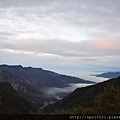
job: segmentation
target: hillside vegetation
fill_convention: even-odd
[[[120,77],[112,79],[111,79],[107,81],[106,81],[93,85],[82,88],[79,88],[77,89],[73,92],[61,100],[44,108],[44,111],[47,112],[52,112],[50,111],[54,112],[57,108],[57,110],[63,109],[61,110],[69,110],[74,108],[78,106],[84,107],[87,108],[85,107],[93,108],[94,104],[94,100],[96,99],[96,96],[98,96],[102,94],[103,93],[104,93],[105,88],[107,88],[109,86],[113,85],[115,89],[118,89],[119,91],[120,87]],[[110,91],[108,88],[106,92],[110,92]],[[113,90],[113,96],[115,94]],[[115,98],[119,100],[119,96],[118,98]],[[111,97],[113,98],[115,96]],[[94,105],[97,106],[97,105],[98,104]]]
[[[37,111],[37,109],[33,104],[22,98],[15,92],[17,91],[14,91],[12,87],[9,83],[5,82],[0,82],[0,114],[27,114],[31,112],[29,111],[33,111],[33,112]]]

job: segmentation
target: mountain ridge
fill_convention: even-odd
[[[115,78],[120,76],[120,72],[105,72],[107,73],[97,74],[94,76],[98,77],[111,78]]]
[[[56,97],[52,96],[47,96],[43,89],[44,88],[49,87],[47,88],[52,87],[59,88],[68,87],[70,83],[85,83],[89,84],[90,83],[95,83],[91,81],[87,81],[83,79],[75,77],[68,76],[66,75],[62,75],[51,71],[45,70],[44,70],[41,68],[23,67],[20,65],[8,66],[10,65],[0,65],[0,82],[9,82],[21,97],[22,97],[33,103],[40,108],[44,106],[47,102],[48,105],[49,103],[58,101],[58,99]],[[63,94],[67,95],[66,93]]]
[[[23,67],[20,65],[8,66],[10,65],[0,65],[0,71],[1,69],[4,70],[9,71],[9,73],[11,73],[15,80],[17,77],[17,81],[24,82],[29,83],[27,84],[33,85],[37,84],[37,80],[41,79],[41,78],[46,76],[47,75],[48,75],[54,79],[55,77],[56,81],[54,81],[54,82],[58,81],[57,82],[54,86],[51,87],[62,87],[60,86],[64,87],[68,86],[69,83],[94,83],[94,82],[86,80],[80,78],[67,75],[64,75],[53,72],[52,71],[44,70],[41,68],[24,67]],[[70,78],[73,79],[75,80],[70,80],[71,81],[64,79],[64,83],[61,79],[62,76],[62,78],[65,77],[63,78],[67,77],[65,78],[69,77],[69,80]],[[53,82],[50,78],[48,82]],[[42,83],[44,82],[41,82],[41,86],[45,86]],[[29,81],[26,80],[30,79],[29,80]],[[59,86],[58,84],[59,82]],[[49,87],[48,85],[47,87]]]

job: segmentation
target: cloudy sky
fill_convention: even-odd
[[[0,0],[0,64],[7,64],[12,65],[19,64],[24,66],[41,67],[45,69],[53,70],[59,72],[65,72],[69,74],[73,73],[78,73],[81,71],[101,71],[108,70],[106,71],[120,70],[120,11],[120,0]]]

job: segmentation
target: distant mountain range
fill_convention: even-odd
[[[107,72],[106,73],[98,74],[93,75],[97,77],[112,78],[116,78],[120,76],[120,72]]]
[[[120,77],[112,79],[111,79],[107,81],[106,81],[96,84],[82,88],[79,88],[72,92],[72,93],[65,97],[61,100],[53,104],[49,105],[43,109],[46,112],[51,112],[55,110],[56,109],[62,109],[66,110],[71,109],[79,105],[85,107],[92,107],[93,105],[94,98],[102,93],[103,93],[105,87],[112,85],[116,88],[118,89],[119,88],[120,90]]]
[[[31,110],[32,111],[34,112],[38,110],[37,109],[31,102],[29,102],[18,95],[15,90],[14,90],[10,84],[11,83],[5,82],[0,82],[0,115],[13,114],[11,115],[16,114],[29,114]]]
[[[0,65],[0,82],[9,82],[20,96],[35,104],[38,107],[42,107],[46,105],[47,105],[52,102],[56,102],[58,100],[55,96],[51,96],[47,95],[46,94],[43,88],[54,87],[61,88],[69,86],[69,84],[74,83],[85,83],[90,84],[95,82],[89,81],[87,81],[83,79],[75,77],[67,76],[68,75],[63,75],[50,71],[44,70],[41,68],[23,67],[20,65],[11,66],[7,65]]]

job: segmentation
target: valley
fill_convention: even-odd
[[[71,92],[79,86],[75,86],[74,84],[83,84],[90,85],[96,83],[91,81],[90,81],[79,78],[66,75],[59,74],[51,71],[45,70],[44,70],[41,68],[23,67],[20,65],[16,66],[0,65],[0,82],[9,82],[17,93],[22,97],[27,100],[33,103],[33,104],[39,108],[42,108],[49,104],[56,102],[66,96]]]

